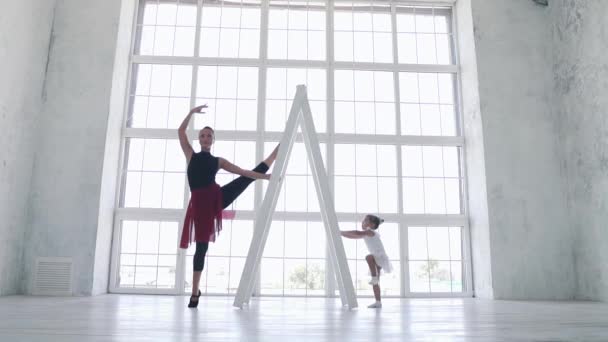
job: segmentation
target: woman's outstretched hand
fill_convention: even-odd
[[[209,105],[205,104],[200,106],[195,107],[190,110],[190,114],[199,113],[204,113],[202,114],[206,113],[202,111],[204,109],[209,107],[207,106]]]

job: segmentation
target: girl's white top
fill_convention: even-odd
[[[371,255],[373,255],[376,262],[382,269],[386,273],[390,273],[392,270],[392,265],[386,253],[378,232],[372,230],[374,236],[365,236],[364,241]]]

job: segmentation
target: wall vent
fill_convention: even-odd
[[[547,6],[548,6],[548,0],[532,0],[536,3],[540,5]]]
[[[33,294],[36,295],[61,296],[72,296],[72,281],[73,263],[72,258],[46,257],[40,257],[36,259]]]

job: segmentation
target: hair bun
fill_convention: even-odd
[[[383,223],[385,220],[384,219],[380,219],[380,223]]]

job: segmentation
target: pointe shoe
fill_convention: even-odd
[[[196,308],[198,305],[201,294],[201,292],[199,289],[198,294],[198,295],[190,297],[190,301],[188,305],[188,308]],[[198,299],[195,301],[193,301],[193,297],[194,298]]]
[[[274,150],[273,150],[269,156],[270,159],[271,157],[273,161],[275,160],[278,154],[279,149],[280,145],[281,144],[277,144],[277,145]]]
[[[377,285],[379,282],[379,278],[376,276],[372,276],[370,281],[368,283],[371,285]]]
[[[375,302],[375,303],[368,306],[368,308],[382,308],[382,306],[381,302]]]

